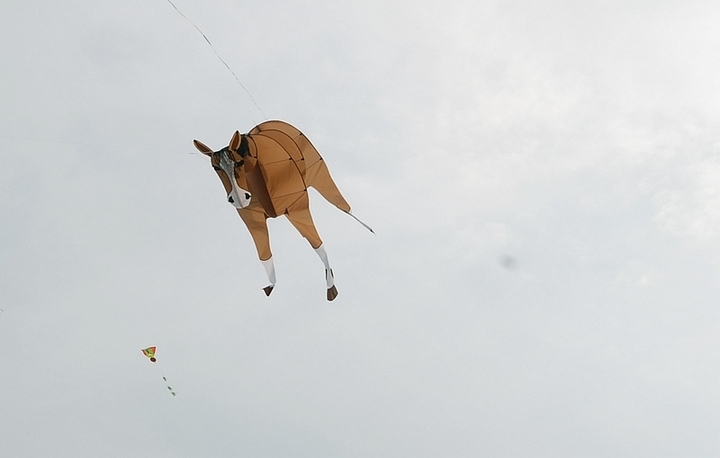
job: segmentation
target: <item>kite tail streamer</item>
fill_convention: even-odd
[[[180,11],[177,7],[171,0],[167,0],[177,12],[191,24],[202,36],[212,49],[218,58],[231,73],[234,77],[237,82],[240,86],[247,94],[257,109],[262,115],[265,120],[267,117],[263,111],[259,106],[252,95],[249,91],[241,82],[236,74],[219,54],[213,45],[208,38],[202,31],[199,27]]]
[[[176,392],[173,389],[168,383],[167,378],[164,376],[162,376],[163,380],[165,381],[167,386],[166,387],[170,392],[172,396],[176,396]]]
[[[175,391],[170,385],[165,375],[164,376],[158,367],[158,372],[160,373],[163,380],[165,384],[167,389],[170,393],[172,396],[176,396],[176,392]]]
[[[348,214],[352,217],[364,227],[370,231],[371,233],[375,234],[374,230],[369,226],[363,222],[358,218],[350,212],[348,210],[347,214]]]

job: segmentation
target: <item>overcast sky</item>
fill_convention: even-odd
[[[41,2],[0,0],[0,456],[16,457],[707,457],[720,455],[719,271],[720,267],[720,5],[710,1],[411,1],[407,0],[291,1],[172,0],[207,36],[256,101],[256,106],[193,26],[163,0]],[[333,303],[326,302],[322,262],[284,217],[269,222],[279,283],[269,299],[261,292],[267,281],[251,240],[210,165],[191,145],[195,137],[217,150],[264,119],[284,119],[301,129],[319,149],[355,214],[375,229],[376,237],[311,191],[313,216],[328,252],[340,295]],[[158,363],[153,367],[139,350],[156,344]]]

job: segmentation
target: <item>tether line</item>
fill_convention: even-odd
[[[177,7],[171,0],[167,0],[177,12],[191,24],[202,36],[212,49],[215,54],[218,58],[231,73],[234,77],[237,82],[240,86],[247,94],[252,101],[255,106],[262,115],[265,120],[267,117],[263,111],[259,106],[252,95],[249,91],[241,82],[236,74],[219,54],[213,45],[208,38],[199,27],[177,8]]]

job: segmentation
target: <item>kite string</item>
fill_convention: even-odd
[[[171,0],[167,0],[177,12],[191,24],[202,36],[212,49],[218,58],[231,73],[234,77],[237,82],[240,86],[247,94],[257,109],[262,115],[264,119],[268,119],[264,112],[259,106],[252,95],[249,91],[241,82],[236,74],[219,54],[213,45],[208,38],[197,25],[193,22],[184,14],[183,14]]]

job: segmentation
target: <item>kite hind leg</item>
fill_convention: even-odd
[[[313,250],[318,254],[325,266],[326,281],[327,287],[327,301],[333,301],[337,297],[338,293],[337,289],[334,283],[334,277],[332,269],[330,267],[326,252],[322,244],[317,248]]]
[[[327,300],[332,301],[337,297],[338,293],[334,280],[334,276],[331,268],[329,264],[328,257],[321,239],[313,222],[308,206],[309,201],[307,193],[285,214],[293,225],[310,244],[325,266],[325,273],[327,288]]]

